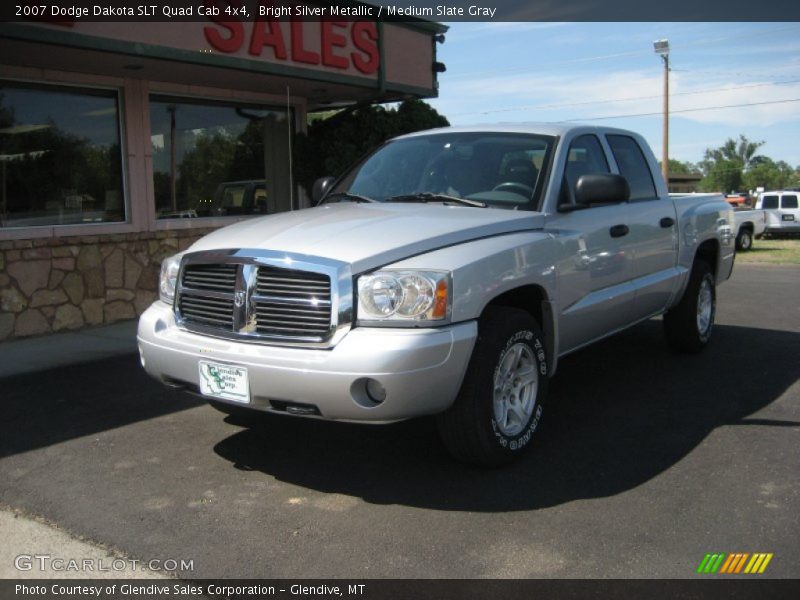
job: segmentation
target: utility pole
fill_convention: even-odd
[[[663,120],[662,143],[662,172],[665,182],[669,187],[669,70],[669,55],[670,47],[667,39],[662,39],[654,41],[654,51],[661,56],[664,66],[663,95]]]

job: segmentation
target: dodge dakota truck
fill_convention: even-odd
[[[350,422],[385,423],[434,414],[443,444],[459,460],[491,466],[507,463],[531,446],[546,407],[547,386],[562,356],[662,313],[666,339],[675,351],[698,352],[710,341],[715,317],[716,287],[730,277],[735,257],[733,211],[720,194],[670,197],[650,148],[637,133],[602,127],[544,124],[441,129],[406,135],[385,143],[337,180],[323,178],[314,185],[317,207],[242,221],[206,235],[186,251],[163,260],[159,298],[141,317],[137,335],[141,362],[148,373],[169,386],[198,394],[225,412],[255,411]]]

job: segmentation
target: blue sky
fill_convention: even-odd
[[[438,59],[446,64],[448,70],[439,76],[440,96],[429,102],[455,125],[483,123],[575,120],[636,130],[646,137],[660,160],[661,148],[663,64],[651,47],[654,39],[669,38],[671,49],[671,79],[670,158],[697,163],[707,148],[719,146],[728,138],[743,134],[751,139],[766,142],[759,153],[800,166],[800,23],[450,23],[445,43],[438,46]],[[744,104],[751,106],[705,110],[696,109]]]

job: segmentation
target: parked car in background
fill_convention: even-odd
[[[734,213],[735,233],[735,241],[737,251],[749,251],[752,247],[754,238],[759,239],[763,236],[766,226],[766,215],[764,210],[752,209],[735,209]]]
[[[773,235],[790,234],[800,234],[800,192],[791,190],[783,190],[781,191],[771,191],[762,193],[757,202],[756,209],[761,209],[765,211],[766,221],[765,234]]]

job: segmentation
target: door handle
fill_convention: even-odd
[[[664,228],[668,228],[672,227],[675,223],[674,219],[670,217],[663,217],[659,222],[661,227]]]
[[[615,238],[622,237],[628,234],[630,230],[628,226],[623,224],[619,224],[611,227],[609,232],[610,232],[611,237]]]

